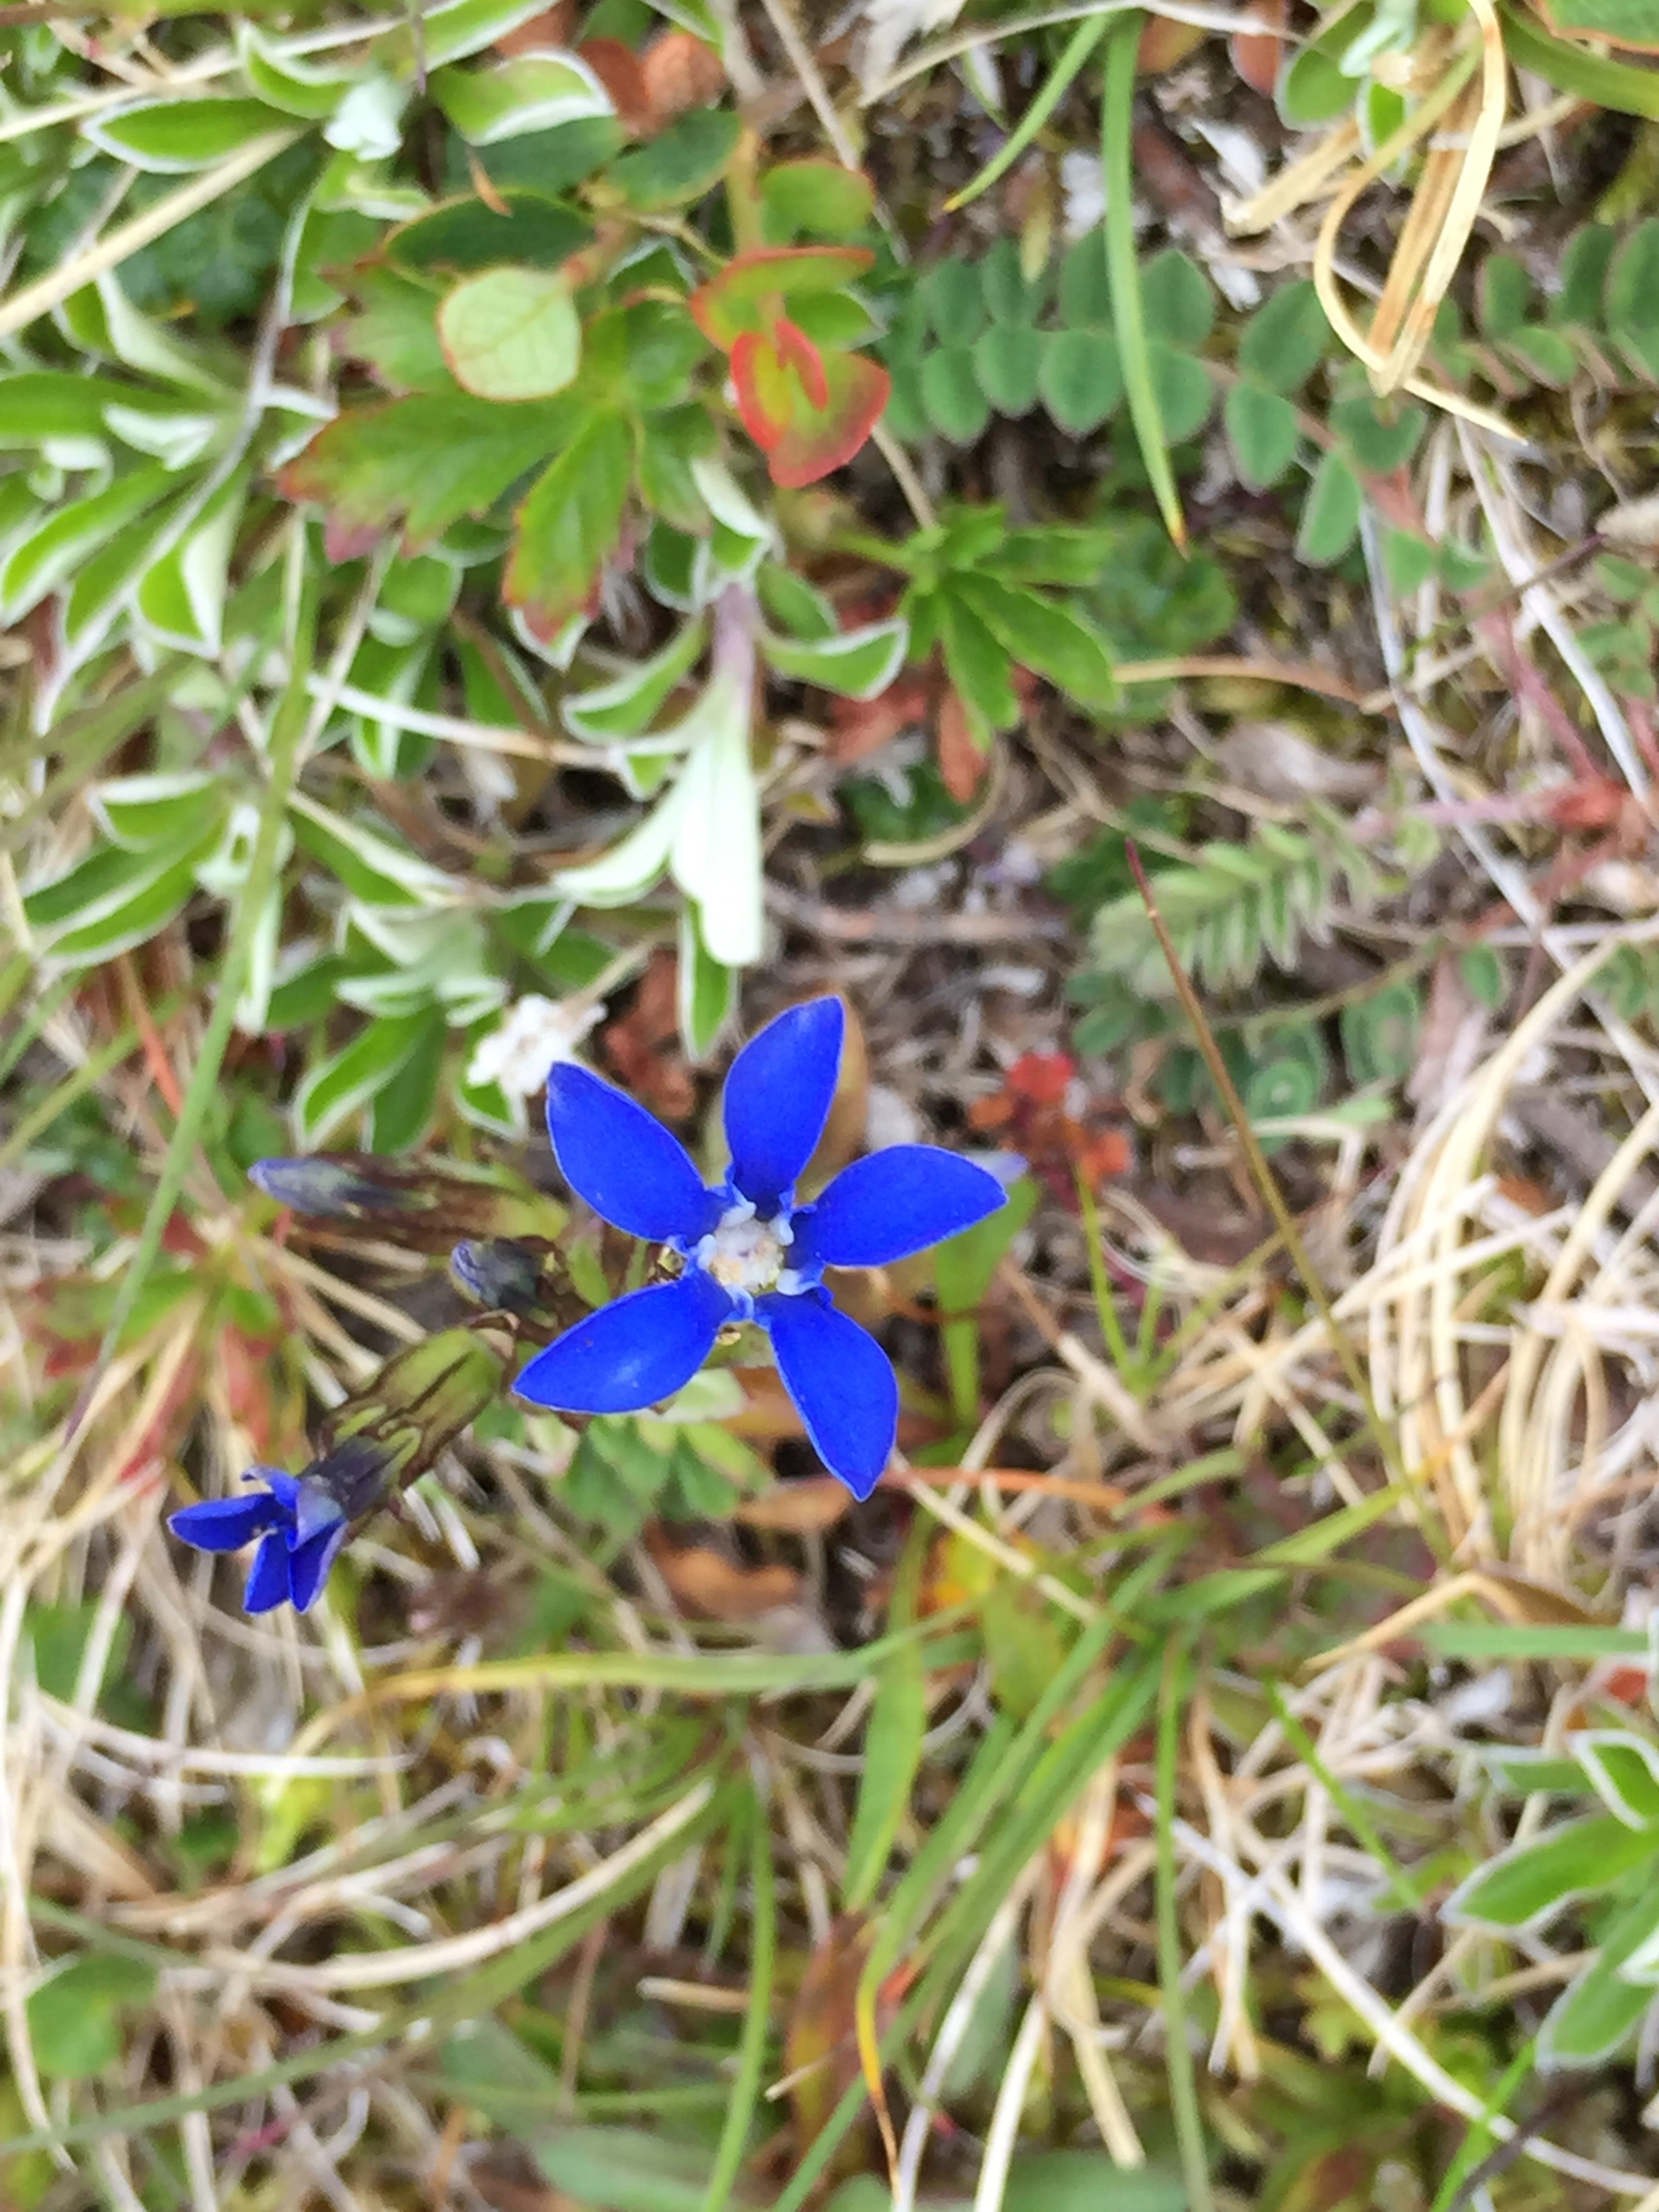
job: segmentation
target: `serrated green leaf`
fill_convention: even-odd
[[[550,638],[571,617],[584,611],[597,586],[599,569],[620,538],[632,468],[633,441],[628,423],[615,412],[596,412],[587,417],[530,492],[518,512],[514,544],[502,586],[507,602],[520,610],[537,634]]]
[[[564,443],[580,417],[566,397],[506,407],[459,392],[453,395],[419,395],[342,414],[283,471],[279,482],[288,498],[319,502],[329,510],[332,527],[349,543],[366,532],[380,533],[401,518],[410,545],[429,543],[465,516],[482,514],[509,486]]]

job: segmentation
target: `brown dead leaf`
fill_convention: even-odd
[[[495,51],[510,57],[539,49],[568,47],[575,27],[577,17],[576,0],[555,0],[555,3],[502,34],[494,41]]]
[[[659,123],[641,60],[618,40],[603,37],[585,40],[578,50],[580,59],[592,70],[611,98],[623,127],[632,136],[649,136]]]
[[[799,1437],[805,1432],[799,1415],[787,1394],[776,1369],[769,1368],[739,1368],[732,1370],[744,1387],[746,1402],[741,1412],[727,1417],[724,1424],[729,1431],[753,1442],[769,1442]]]
[[[720,97],[726,85],[726,71],[718,52],[689,31],[672,27],[656,39],[641,59],[642,82],[655,130],[693,108],[707,106]]]
[[[945,691],[938,714],[936,744],[939,770],[949,795],[959,805],[967,805],[975,797],[990,764],[988,754],[980,750],[972,735],[964,703],[954,688]]]
[[[907,730],[926,726],[931,714],[932,685],[926,675],[914,673],[902,676],[875,697],[866,702],[837,698],[831,702],[829,757],[836,766],[848,767],[873,754]]]
[[[738,1524],[750,1528],[798,1534],[821,1533],[837,1524],[849,1511],[854,1502],[850,1492],[834,1477],[827,1475],[792,1480],[737,1505],[732,1517]]]
[[[1197,26],[1182,23],[1154,15],[1147,19],[1137,52],[1137,72],[1143,74],[1164,74],[1186,58],[1209,33]]]
[[[799,1602],[803,1584],[799,1571],[781,1563],[749,1568],[735,1563],[708,1546],[674,1547],[659,1522],[647,1522],[642,1534],[645,1545],[678,1604],[696,1617],[730,1624],[748,1622]]]
[[[848,2088],[860,2076],[854,2014],[858,1987],[873,1933],[872,1923],[857,1916],[843,1916],[832,1923],[825,1941],[812,1953],[791,2012],[784,2049],[784,2069],[790,2078],[798,2160],[816,2140]],[[826,2179],[859,2169],[865,2162],[868,2111],[860,2125],[850,2130],[830,2163]],[[878,2027],[889,2008],[878,2003]]]
[[[650,1110],[669,1122],[687,1121],[696,1109],[696,1083],[679,1043],[677,957],[671,951],[661,948],[653,955],[628,1012],[599,1032],[600,1054],[620,1084]]]
[[[1295,725],[1278,718],[1237,721],[1217,746],[1217,756],[1231,778],[1245,787],[1271,799],[1296,804],[1312,797],[1357,802],[1372,795],[1381,781],[1382,770],[1372,766],[1345,761],[1310,739]]]

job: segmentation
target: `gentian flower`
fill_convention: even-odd
[[[243,1480],[265,1486],[252,1495],[202,1502],[172,1513],[167,1522],[170,1532],[193,1548],[210,1553],[234,1552],[258,1540],[243,1599],[249,1614],[264,1613],[290,1601],[300,1613],[307,1612],[317,1598],[349,1530],[343,1505],[313,1475],[296,1476],[276,1468],[255,1468]]]
[[[263,1613],[287,1602],[303,1613],[313,1604],[353,1525],[380,1504],[398,1468],[383,1443],[368,1435],[349,1435],[297,1476],[276,1468],[255,1468],[242,1479],[264,1486],[253,1495],[198,1503],[168,1516],[169,1531],[192,1547],[210,1553],[234,1552],[258,1540],[243,1601],[248,1613]]]
[[[818,1145],[834,1096],[845,1024],[841,1001],[826,996],[788,1010],[760,1031],[739,1054],[728,1077],[722,1111],[732,1164],[720,1184],[708,1188],[680,1141],[623,1092],[574,1062],[555,1066],[547,1083],[550,1135],[565,1180],[609,1224],[666,1248],[684,1263],[675,1280],[640,1289],[594,1312],[532,1359],[514,1385],[520,1396],[556,1411],[596,1414],[634,1412],[673,1395],[699,1370],[722,1328],[753,1321],[769,1334],[781,1374],[821,1458],[858,1498],[867,1497],[884,1470],[896,1439],[898,1395],[894,1370],[875,1339],[835,1307],[821,1279],[827,1267],[878,1267],[915,1254],[979,1222],[1005,1202],[1002,1185],[984,1168],[933,1146],[899,1145],[862,1158],[839,1173],[815,1201],[797,1206],[793,1188]]]

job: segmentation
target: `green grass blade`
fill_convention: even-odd
[[[1133,130],[1136,59],[1146,19],[1144,11],[1135,9],[1112,19],[1107,40],[1102,121],[1103,173],[1106,201],[1104,231],[1109,295],[1131,422],[1154,495],[1173,543],[1185,552],[1187,532],[1170,459],[1153,378],[1133,227]]]
[[[1002,147],[975,178],[945,203],[945,212],[952,212],[972,202],[997,182],[1018,161],[1048,120],[1104,36],[1110,18],[1103,15],[1085,20],[1076,27],[1066,47],[1040,92]]]
[[[1179,2154],[1191,2212],[1214,2212],[1193,2058],[1188,2040],[1176,1902],[1177,1872],[1174,1831],[1180,1734],[1188,1666],[1186,1651],[1172,1644],[1165,1652],[1159,1696],[1156,1759],[1158,1805],[1157,1816],[1156,1916],[1158,1940],[1158,1973],[1163,1993],[1167,2071]]]
[[[704,2203],[704,2212],[724,2212],[741,2168],[761,2097],[776,1960],[775,1880],[766,1807],[757,1799],[751,1820],[753,1907],[750,2000],[738,2045],[736,2074]]]

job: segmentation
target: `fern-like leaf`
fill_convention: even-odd
[[[1267,957],[1288,970],[1304,937],[1322,938],[1340,896],[1359,907],[1376,899],[1382,884],[1376,861],[1328,809],[1314,808],[1306,831],[1273,823],[1257,823],[1247,842],[1206,844],[1197,864],[1165,868],[1154,878],[1154,895],[1187,974],[1210,988],[1243,987],[1253,981]],[[1145,998],[1162,1000],[1174,995],[1174,984],[1138,892],[1116,898],[1097,913],[1091,932],[1094,965]]]

